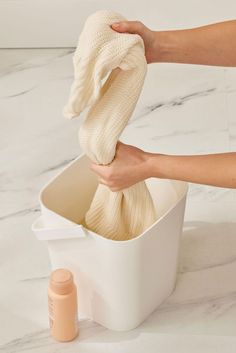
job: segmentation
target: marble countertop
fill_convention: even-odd
[[[180,246],[180,256],[176,289],[163,304],[144,322],[136,329],[126,332],[111,331],[85,318],[79,321],[80,336],[71,343],[59,343],[50,337],[48,326],[47,297],[46,293],[50,271],[50,263],[46,245],[36,239],[31,230],[31,223],[41,214],[38,199],[39,191],[47,181],[81,153],[77,135],[81,119],[66,120],[62,115],[62,109],[66,101],[73,77],[72,56],[74,49],[19,49],[1,50],[0,74],[1,78],[0,93],[1,104],[0,155],[1,160],[0,183],[1,206],[0,258],[0,352],[8,353],[19,352],[35,353],[70,352],[114,352],[119,353],[144,352],[179,353],[212,352],[217,353],[236,352],[236,190],[194,184],[190,184],[186,208],[183,233]],[[236,151],[236,68],[213,67],[177,64],[150,64],[141,96],[131,120],[122,134],[120,140],[148,151],[175,154],[197,154]]]

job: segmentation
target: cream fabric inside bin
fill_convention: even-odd
[[[41,197],[42,202],[49,209],[67,219],[78,224],[82,220],[89,208],[98,184],[98,179],[96,174],[89,169],[90,161],[88,157],[84,154],[78,163],[73,164],[67,169],[66,173],[60,173],[54,181],[49,187],[44,188]],[[158,219],[163,216],[166,212],[170,210],[186,192],[186,183],[179,181],[154,178],[150,178],[145,181],[151,194],[158,213]]]

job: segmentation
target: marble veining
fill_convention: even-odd
[[[156,103],[150,106],[147,106],[144,112],[136,117],[135,121],[136,120],[141,118],[149,113],[161,108],[168,108],[183,105],[183,104],[191,99],[200,97],[205,96],[212,93],[212,92],[216,91],[216,88],[211,88],[209,89],[204,90],[206,91],[201,91],[195,92],[182,96],[174,98],[165,102],[160,103]]]
[[[50,264],[46,244],[37,240],[31,231],[31,224],[40,213],[38,194],[44,184],[82,152],[78,142],[78,130],[84,116],[68,121],[62,115],[62,109],[66,101],[73,78],[72,56],[75,48],[56,49],[32,49],[0,50],[0,99],[1,103],[0,156],[1,161],[0,180],[0,228],[0,277],[1,281],[0,300],[0,352],[8,353],[19,352],[47,353],[54,352],[141,352],[202,352],[236,352],[236,280],[236,190],[190,183],[185,216],[184,229],[181,241],[176,288],[166,301],[137,328],[128,332],[113,332],[81,316],[79,323],[80,335],[77,340],[69,343],[58,343],[49,336],[46,292],[50,271]],[[172,64],[154,64],[149,65],[144,87],[132,118],[120,137],[121,141],[156,153],[191,154],[236,151],[236,69]]]

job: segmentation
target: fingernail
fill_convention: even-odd
[[[119,27],[119,22],[115,22],[117,23],[113,23],[112,26],[115,27]]]

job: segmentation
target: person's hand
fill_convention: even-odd
[[[109,187],[111,191],[119,191],[123,189],[127,188],[140,181],[147,179],[149,176],[148,162],[150,153],[142,150],[136,147],[122,143],[123,142],[118,141],[117,143],[115,156],[112,162],[108,165],[101,165],[91,162],[90,169],[96,173],[99,177],[99,183],[103,184]]]
[[[158,50],[156,40],[155,32],[146,27],[142,22],[138,21],[122,21],[118,22],[114,22],[111,26],[112,29],[118,32],[123,33],[121,32],[126,32],[134,34],[137,34],[141,36],[144,42],[146,60],[148,64],[151,63],[156,62],[156,57],[158,53]]]

